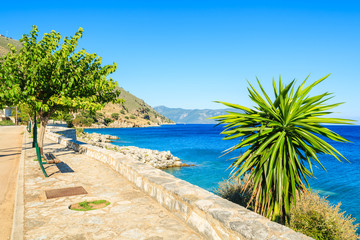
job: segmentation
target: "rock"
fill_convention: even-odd
[[[116,151],[133,158],[134,159],[143,163],[148,164],[156,168],[164,169],[173,167],[177,167],[190,166],[181,162],[179,158],[172,155],[170,151],[162,151],[162,152],[155,150],[139,148],[133,146],[121,147],[110,144],[110,140],[119,139],[118,137],[109,135],[104,135],[96,133],[88,134],[90,133],[78,133],[77,138],[81,141],[100,147],[110,150]]]

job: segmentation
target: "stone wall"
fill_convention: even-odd
[[[53,125],[48,125],[46,128],[46,132],[53,132],[65,137],[68,138],[72,139],[76,141],[77,139],[76,133],[76,129]]]
[[[268,239],[270,240],[281,239],[295,240],[300,239],[311,239],[284,226],[271,221],[266,218],[255,213],[205,190],[173,176],[160,170],[127,157],[121,154],[77,141],[51,132],[47,132],[46,137],[63,145],[73,149],[81,153],[105,163],[118,172],[143,191],[148,194],[170,211],[181,219],[194,229],[200,233],[207,239],[237,239]]]

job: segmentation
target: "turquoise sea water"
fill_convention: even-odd
[[[231,170],[226,170],[232,162],[227,159],[240,154],[240,151],[233,154],[220,157],[224,150],[236,144],[237,140],[227,141],[222,140],[220,133],[222,130],[222,126],[187,124],[189,125],[181,125],[165,125],[160,127],[138,128],[128,128],[86,129],[85,131],[90,133],[94,132],[118,136],[120,139],[112,143],[121,146],[134,146],[165,151],[170,150],[172,154],[180,158],[186,163],[194,164],[197,166],[178,169],[166,170],[166,172],[210,191],[217,187],[219,182],[228,178]],[[351,163],[344,161],[341,163],[332,157],[325,155],[321,155],[320,159],[328,172],[323,171],[320,166],[314,168],[314,174],[317,179],[310,179],[310,185],[322,195],[328,196],[328,200],[333,204],[342,203],[341,209],[357,218],[357,223],[360,223],[360,126],[327,126],[332,130],[353,142],[351,143],[340,143],[331,141],[331,144],[345,156]]]

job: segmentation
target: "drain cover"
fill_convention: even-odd
[[[46,190],[45,193],[47,199],[62,197],[71,196],[76,195],[87,194],[87,191],[81,186],[77,186],[79,187],[74,187],[58,189]]]

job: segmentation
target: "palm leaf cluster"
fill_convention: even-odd
[[[219,102],[242,112],[228,112],[228,114],[215,117],[219,124],[225,124],[225,128],[222,133],[226,135],[225,140],[234,139],[240,139],[239,143],[226,151],[230,152],[238,149],[243,149],[243,153],[232,163],[232,177],[241,177],[246,173],[250,174],[244,188],[251,183],[253,187],[253,193],[252,197],[255,201],[255,211],[276,221],[283,222],[290,212],[290,206],[293,201],[296,205],[296,196],[299,191],[306,191],[305,183],[309,188],[308,177],[313,177],[313,165],[318,164],[325,170],[318,157],[319,154],[328,154],[334,156],[337,160],[346,159],[343,155],[322,138],[343,142],[349,141],[327,128],[322,124],[351,124],[351,120],[336,118],[329,118],[323,117],[330,114],[329,110],[341,104],[341,103],[326,105],[327,101],[332,97],[330,92],[310,97],[308,94],[313,88],[329,76],[328,75],[305,87],[307,78],[299,87],[295,88],[295,81],[285,84],[279,79],[278,87],[273,79],[274,98],[272,100],[257,79],[262,95],[249,83],[249,97],[257,106],[253,109],[231,103]]]

